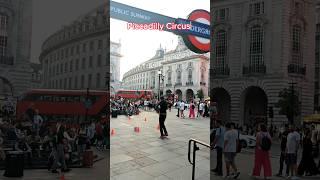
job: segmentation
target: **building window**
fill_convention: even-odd
[[[74,88],[77,89],[78,87],[78,80],[77,76],[75,76],[74,81]]]
[[[83,75],[81,75],[81,83],[80,88],[83,89],[84,88],[85,76]]]
[[[82,62],[81,68],[84,69],[85,69],[86,63],[85,61],[87,60],[84,58],[83,57]]]
[[[66,61],[64,71],[66,74],[68,70],[68,63]]]
[[[224,67],[226,62],[227,50],[227,36],[226,31],[222,30],[221,30],[216,33],[216,41],[215,46],[216,44],[215,50],[216,62],[215,60],[216,66],[217,67]]]
[[[178,71],[177,74],[177,83],[181,83],[181,71]]]
[[[82,52],[86,52],[86,43],[83,43],[82,50]]]
[[[70,72],[74,71],[73,70],[73,60],[71,60],[70,63]]]
[[[79,59],[76,59],[76,63],[75,70],[78,70],[79,68]]]
[[[92,76],[92,74],[89,74],[88,77],[88,88],[91,88]]]
[[[64,49],[61,49],[60,53],[61,57],[61,59],[64,59]]]
[[[263,55],[264,33],[263,28],[260,26],[255,26],[250,29],[250,52],[249,56],[250,60],[250,66],[251,66],[255,69],[261,67],[259,66],[264,64]]]
[[[102,49],[103,45],[103,41],[101,40],[99,40],[98,43],[98,49]]]
[[[205,82],[205,77],[204,79],[205,75],[205,70],[203,69],[201,69],[201,78],[200,76],[201,82]]]
[[[65,53],[65,58],[68,58],[69,52],[69,48],[66,48]]]
[[[167,81],[168,79],[168,84],[171,84],[172,74],[171,70],[169,73],[168,71],[168,78]]]
[[[91,41],[89,45],[90,52],[91,51],[95,50],[94,49],[94,41]]]
[[[64,73],[63,72],[63,64],[60,64],[60,74]]]
[[[76,53],[79,54],[80,52],[80,48],[78,44],[76,47]]]
[[[69,80],[68,89],[71,89],[72,87],[72,78],[70,76]]]
[[[301,27],[297,25],[294,25],[292,29],[292,63],[295,64],[302,64],[302,60],[301,55],[302,57],[301,48]]]
[[[256,2],[258,3],[254,3],[250,4],[249,8],[250,14],[250,16],[254,16],[264,14],[264,2]]]
[[[70,50],[70,55],[73,56],[74,54],[74,46],[72,46]]]
[[[60,74],[59,73],[59,65],[57,63],[56,70],[56,75]]]
[[[188,82],[192,82],[192,69],[189,69],[188,72]]]
[[[7,54],[7,36],[0,36],[0,56],[6,56]]]
[[[67,89],[67,78],[65,78],[64,81],[64,89]]]
[[[101,57],[100,53],[97,57],[97,66],[100,67],[101,65]]]
[[[6,32],[7,31],[8,23],[8,16],[3,14],[0,14],[0,29],[1,31],[5,31]]]
[[[96,75],[96,88],[100,88],[100,80],[101,82],[100,78],[100,74],[98,72]]]
[[[93,66],[93,57],[91,55],[89,58],[89,67],[92,68]]]

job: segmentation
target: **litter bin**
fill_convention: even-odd
[[[5,165],[5,171],[4,176],[7,177],[21,177],[23,176],[24,166],[24,153],[21,151],[9,151],[6,156]]]
[[[86,150],[83,155],[83,166],[86,167],[92,167],[93,165],[93,151],[91,150]]]

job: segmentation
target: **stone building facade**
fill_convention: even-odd
[[[153,90],[154,94],[158,96],[160,88],[160,95],[176,94],[180,100],[190,101],[192,99],[196,98],[196,94],[198,90],[202,89],[204,96],[208,96],[208,86],[209,64],[209,59],[208,54],[204,55],[200,55],[192,52],[185,46],[181,37],[179,37],[178,44],[175,49],[167,52],[161,47],[158,49],[154,57],[125,73],[123,79],[123,88],[133,90]],[[159,70],[163,76],[159,77]]]
[[[105,90],[109,88],[109,56],[108,52],[109,44],[109,40],[107,37],[108,28],[107,21],[106,4],[104,4],[77,19],[72,23],[57,31],[45,40],[42,46],[42,51],[40,57],[40,63],[42,64],[43,72],[43,88],[66,89],[100,89]]]
[[[31,74],[31,70],[29,62],[30,61],[30,57],[32,22],[32,0],[24,1],[26,0],[0,0],[0,96],[0,100],[4,96],[13,96],[17,97],[26,91],[30,86]]]
[[[121,55],[121,43],[119,42],[120,43],[112,42],[111,40],[110,45],[110,86],[111,94],[113,94],[118,90],[119,90],[121,85],[120,82],[120,60],[122,56]]]
[[[279,108],[275,106],[279,99],[279,92],[285,88],[289,88],[291,82],[295,83],[293,88],[297,91],[300,102],[301,112],[299,117],[295,118],[296,123],[300,123],[303,116],[313,113],[314,105],[314,96],[315,32],[316,28],[315,23],[315,1],[311,0],[215,0],[211,5],[211,11],[214,15],[211,19],[213,30],[210,71],[210,87],[211,97],[217,102],[220,115],[222,120],[235,122],[241,125],[255,123],[262,120],[271,124],[280,124],[288,122],[286,116],[279,114]],[[268,108],[272,106],[274,113],[274,118],[268,118]]]

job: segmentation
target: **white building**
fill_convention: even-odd
[[[121,86],[120,77],[120,58],[122,57],[121,54],[121,44],[119,43],[114,42],[110,42],[110,85],[111,93],[115,93],[120,87]]]
[[[298,95],[300,100],[301,113],[300,117],[295,119],[298,121],[304,116],[313,113],[314,104],[313,99],[314,94],[315,36],[315,2],[312,0],[215,0],[212,6],[215,16],[211,18],[211,23],[214,30],[213,44],[211,58],[210,88],[212,97],[217,102],[221,117],[225,121],[230,121],[238,123],[241,125],[245,124],[254,123],[259,119],[266,119],[267,115],[268,107],[273,107],[274,113],[274,119],[268,118],[268,123],[280,124],[288,121],[285,115],[279,115],[279,109],[275,105],[279,99],[279,92],[285,88],[289,88],[291,82],[297,83],[293,87],[298,91]]]
[[[174,50],[166,52],[160,47],[153,58],[137,66],[124,74],[123,81],[123,88],[133,90],[148,90],[150,89],[154,91],[155,95],[158,95],[160,90],[160,95],[170,94],[175,92],[178,96],[179,99],[187,100],[188,101],[195,98],[198,90],[202,89],[205,97],[208,96],[208,90],[209,60],[208,55],[201,55],[191,52],[184,44],[182,38],[179,37],[178,44]],[[163,76],[160,76],[160,89],[159,87],[159,70]]]
[[[40,60],[43,70],[43,88],[66,89],[84,89],[88,88],[93,89],[100,89],[105,90],[109,88],[109,75],[110,63],[107,51],[109,47],[109,40],[106,35],[108,31],[107,26],[107,14],[105,10],[106,4],[104,4],[79,18],[72,23],[57,31],[45,40],[42,46],[42,51],[40,56]]]

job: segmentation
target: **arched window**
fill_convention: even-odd
[[[7,54],[8,35],[8,31],[7,33],[8,27],[8,16],[4,14],[0,14],[0,56],[6,56]]]
[[[101,78],[100,77],[100,73],[97,73],[96,76],[96,87],[99,88],[100,88],[100,84]]]
[[[188,82],[192,82],[192,69],[189,69],[188,72]]]
[[[177,71],[177,83],[181,83],[181,71]]]
[[[254,71],[259,69],[260,66],[264,64],[263,55],[264,34],[264,32],[263,28],[259,25],[251,27],[250,32],[250,50],[249,54],[250,66]]]
[[[297,25],[295,25],[294,27],[293,25],[292,32],[292,63],[295,64],[302,64],[301,49],[301,27]]]
[[[216,46],[215,51],[216,61],[216,67],[224,67],[226,63],[227,51],[227,35],[226,31],[222,30],[221,30],[216,33]]]

